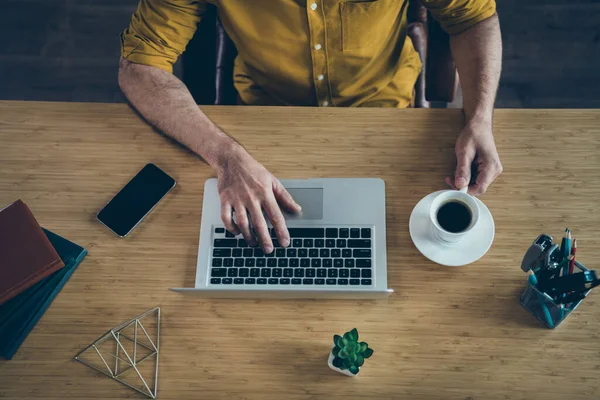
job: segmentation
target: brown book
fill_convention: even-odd
[[[64,266],[64,264],[29,209],[21,200],[17,201],[0,211],[0,305],[7,301]]]

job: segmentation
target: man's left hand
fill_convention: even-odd
[[[492,131],[492,127],[491,123],[468,123],[462,131],[456,142],[455,148],[457,160],[457,165],[454,177],[447,177],[445,181],[451,188],[459,189],[469,185],[468,193],[472,195],[480,195],[485,193],[490,184],[501,174],[503,169],[496,148]],[[472,173],[475,173],[475,177],[472,177]]]

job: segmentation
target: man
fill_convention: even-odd
[[[261,244],[268,254],[274,249],[261,209],[267,214],[283,247],[289,245],[289,235],[279,206],[297,212],[301,209],[277,179],[250,155],[243,147],[212,123],[197,106],[185,85],[172,74],[172,66],[191,39],[208,3],[216,4],[223,24],[239,53],[235,63],[234,79],[241,103],[251,105],[367,106],[406,107],[410,105],[414,85],[421,66],[420,59],[406,33],[408,0],[377,0],[359,1],[329,0],[141,0],[129,28],[122,33],[122,54],[119,71],[119,83],[125,95],[144,117],[161,130],[198,154],[216,171],[222,206],[222,221],[231,233],[241,233],[250,245]],[[457,167],[454,177],[445,178],[450,187],[461,188],[470,184],[472,164],[477,166],[476,179],[469,188],[470,194],[481,195],[502,170],[492,134],[492,113],[501,67],[501,36],[494,0],[424,0],[425,5],[451,36],[451,49],[461,79],[466,124],[456,143]]]

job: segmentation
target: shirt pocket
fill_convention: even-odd
[[[372,47],[376,44],[382,42],[393,29],[393,24],[397,22],[399,13],[405,0],[366,0],[362,1],[348,1],[340,4],[340,8],[342,32],[342,50],[347,51],[364,50]]]

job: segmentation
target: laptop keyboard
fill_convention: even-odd
[[[343,286],[364,287],[373,285],[372,244],[372,229],[363,227],[289,228],[291,243],[287,248],[281,247],[275,237],[274,229],[270,229],[275,251],[266,255],[261,248],[251,248],[241,236],[236,237],[222,227],[214,227],[213,232],[213,245],[210,263],[210,285],[268,285],[309,286]]]

